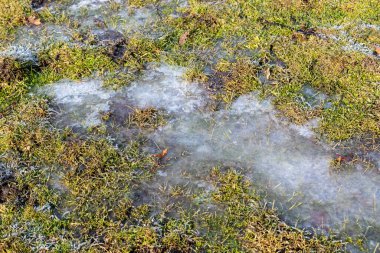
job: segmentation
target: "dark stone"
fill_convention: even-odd
[[[126,40],[123,34],[117,31],[113,30],[107,30],[95,36],[98,45],[104,47],[108,49],[109,54],[114,60],[122,58],[126,50],[125,45],[126,47]]]
[[[45,4],[46,0],[32,0],[31,3],[32,8],[39,8],[43,6]]]
[[[122,33],[119,32],[114,30],[107,30],[97,35],[96,36],[96,40],[97,40],[99,45],[107,47],[110,46],[112,46],[120,44],[125,43],[125,39]]]

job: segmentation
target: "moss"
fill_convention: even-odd
[[[161,210],[151,210],[148,205],[137,205],[132,193],[135,186],[148,179],[157,165],[150,156],[142,151],[139,143],[118,146],[106,137],[107,131],[95,131],[82,135],[75,134],[69,129],[64,130],[54,129],[49,122],[50,116],[48,101],[26,95],[29,88],[66,78],[77,80],[95,74],[108,74],[106,84],[117,86],[126,85],[139,76],[149,62],[163,61],[189,67],[186,77],[190,80],[211,83],[218,99],[228,104],[244,94],[255,91],[263,98],[270,98],[281,112],[297,123],[303,123],[314,117],[321,117],[321,133],[333,140],[338,140],[367,135],[374,137],[379,136],[380,103],[378,86],[380,70],[378,60],[357,53],[342,51],[339,43],[320,38],[316,27],[351,23],[355,26],[359,20],[379,25],[378,1],[317,1],[287,0],[249,1],[242,0],[210,1],[191,0],[187,7],[177,8],[172,16],[172,7],[161,5],[160,19],[153,28],[161,37],[152,39],[135,36],[128,39],[122,59],[112,59],[105,49],[56,44],[39,53],[40,70],[30,70],[15,60],[2,59],[1,92],[0,144],[1,162],[10,167],[12,177],[2,184],[0,211],[0,249],[18,252],[32,252],[38,249],[55,252],[87,251],[92,252],[268,252],[294,251],[337,252],[344,250],[344,245],[333,237],[307,237],[304,233],[281,222],[274,210],[268,209],[244,177],[234,170],[221,171],[215,168],[209,177],[216,190],[201,197],[218,211],[212,213],[181,206],[184,189],[178,186],[170,189],[169,196],[178,201],[175,206]],[[31,12],[27,2],[0,1],[0,8],[8,9],[0,14],[0,38],[11,34]],[[156,109],[135,110],[127,124],[143,128],[154,128],[164,123],[162,116]],[[305,84],[329,96],[330,107],[318,106],[311,108],[300,100]],[[39,14],[45,22],[64,23],[76,29],[79,23],[63,15],[54,15],[46,9]],[[359,29],[352,37],[363,43],[377,43],[373,30]],[[127,4],[137,7],[153,4],[158,5],[159,1],[131,1]],[[120,5],[112,4],[111,9],[118,10]],[[9,13],[8,4],[15,10]],[[259,79],[264,73],[266,81]],[[198,196],[186,196],[189,200]],[[82,40],[79,32],[76,39]],[[342,164],[332,164],[340,168]]]

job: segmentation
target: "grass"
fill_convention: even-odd
[[[22,62],[9,58],[0,58],[0,87],[1,91],[0,96],[0,111],[2,112],[6,110],[12,103],[16,102],[19,97],[23,95],[26,91],[28,85],[22,80],[29,74],[31,66],[28,66],[28,64],[20,63]]]
[[[31,99],[20,104],[12,113],[0,120],[1,132],[5,133],[0,140],[4,161],[12,172],[12,176],[5,184],[8,193],[2,196],[0,207],[2,216],[0,225],[1,237],[5,238],[0,245],[5,250],[31,252],[37,249],[43,249],[54,252],[71,252],[79,242],[83,244],[82,250],[89,251],[117,252],[123,250],[141,252],[152,251],[157,252],[178,251],[182,252],[197,251],[226,251],[245,252],[251,249],[290,250],[296,245],[298,250],[321,250],[329,252],[341,249],[342,244],[323,238],[305,239],[301,231],[292,229],[281,223],[272,211],[261,206],[259,197],[251,190],[251,186],[237,172],[230,170],[224,173],[215,168],[210,175],[210,180],[216,187],[209,200],[222,207],[223,213],[215,214],[206,213],[197,216],[195,211],[178,211],[179,216],[175,218],[161,213],[162,222],[157,225],[152,221],[149,205],[134,205],[130,194],[135,182],[150,176],[150,168],[156,166],[152,158],[141,152],[138,143],[132,143],[123,149],[115,148],[109,141],[89,136],[85,138],[76,135],[69,130],[61,131],[52,129],[46,118],[49,117],[47,100]],[[96,240],[100,243],[89,243]]]
[[[26,24],[26,17],[31,14],[32,10],[31,9],[30,2],[27,0],[0,0],[0,40],[9,40],[10,36],[12,36],[16,28],[21,25]]]
[[[218,98],[228,105],[240,95],[254,91],[259,92],[262,98],[272,98],[278,110],[295,123],[301,124],[317,116],[322,119],[319,132],[330,140],[344,140],[369,134],[379,138],[378,100],[379,62],[372,57],[355,52],[342,50],[343,43],[319,37],[318,30],[314,27],[337,25],[345,23],[357,24],[359,14],[364,17],[363,22],[378,24],[378,15],[375,11],[378,5],[375,1],[361,2],[342,1],[338,2],[324,1],[287,1],[283,0],[263,1],[240,1],[236,0],[218,4],[192,0],[187,8],[180,9],[181,13],[179,18],[168,17],[161,22],[167,27],[162,42],[165,46],[164,61],[189,67],[191,71],[187,72],[187,79],[211,83],[217,80],[223,83],[218,89]],[[320,92],[327,94],[332,106],[311,108],[302,102],[302,89],[306,86],[310,86]],[[260,73],[269,73],[269,84],[260,82]],[[205,74],[200,70],[212,68],[212,73]],[[369,35],[363,39],[373,43],[372,37]]]
[[[155,129],[166,124],[164,116],[158,110],[154,108],[150,108],[140,109],[136,108],[134,111],[129,117],[127,123],[129,127],[131,127],[135,126],[142,129]]]
[[[36,75],[35,80],[31,81],[40,84],[44,84],[56,81],[65,78],[76,80],[92,75],[96,72],[99,75],[103,74],[108,71],[116,70],[117,64],[101,49],[90,49],[77,46],[70,47],[69,45],[60,43],[61,44],[55,44],[51,46],[47,50],[40,53],[38,57],[42,71]]]
[[[380,135],[380,98],[379,81],[380,65],[378,59],[355,52],[341,50],[344,42],[337,42],[319,36],[319,32],[334,32],[333,25],[349,24],[353,27],[362,22],[379,25],[378,0],[358,1],[244,0],[210,1],[190,0],[188,6],[175,9],[177,15],[171,15],[173,6],[160,1],[129,1],[128,5],[137,8],[153,4],[163,9],[154,29],[161,35],[157,38],[134,36],[128,38],[123,56],[118,59],[111,58],[107,49],[88,45],[54,44],[38,53],[38,67],[8,57],[0,59],[0,144],[1,164],[11,175],[1,182],[0,203],[0,250],[12,252],[34,252],[38,251],[61,252],[227,252],[337,252],[345,250],[344,244],[333,237],[314,236],[309,238],[303,231],[288,226],[281,221],[274,210],[266,206],[250,184],[235,170],[212,169],[208,180],[215,188],[204,201],[218,208],[216,212],[206,212],[200,203],[193,211],[181,206],[180,200],[184,190],[180,187],[171,187],[171,197],[179,200],[179,204],[169,210],[152,210],[150,205],[136,203],[132,193],[141,182],[150,178],[159,165],[151,156],[142,151],[142,143],[132,142],[124,146],[118,146],[106,137],[107,131],[79,135],[68,129],[55,129],[50,123],[52,118],[48,100],[27,95],[35,85],[45,85],[65,78],[75,80],[95,75],[105,77],[105,86],[119,87],[128,84],[137,78],[149,62],[164,62],[189,67],[184,78],[201,83],[213,89],[214,98],[227,107],[241,95],[255,91],[263,99],[271,99],[280,113],[296,123],[302,124],[316,117],[322,119],[318,130],[322,136],[334,141],[357,139],[368,136],[376,140]],[[0,39],[11,36],[32,12],[27,1],[0,1]],[[165,117],[155,108],[135,109],[127,122],[130,127],[154,129],[165,124]],[[304,101],[303,87],[309,87],[326,95],[330,106],[318,105],[310,108]],[[78,22],[63,14],[55,16],[45,8],[39,14],[45,23],[68,24],[74,29],[78,29]],[[377,33],[372,28],[350,30],[355,39],[368,45],[377,44]],[[335,172],[351,165],[338,160],[331,164]],[[191,199],[205,198],[194,193],[186,196]],[[114,11],[124,7],[115,4]],[[262,81],[261,75],[266,75],[267,81]]]

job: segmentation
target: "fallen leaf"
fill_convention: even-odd
[[[33,25],[37,26],[41,25],[41,23],[40,19],[35,16],[29,16],[27,19],[28,23]]]
[[[375,47],[374,52],[377,56],[380,56],[380,47]]]
[[[181,35],[179,41],[179,43],[181,46],[184,45],[189,35],[189,31],[187,31]]]
[[[167,154],[168,153],[168,149],[167,148],[163,150],[161,151],[163,152],[156,154],[154,154],[153,157],[156,157],[160,159],[164,158]]]

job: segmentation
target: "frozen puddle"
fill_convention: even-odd
[[[170,200],[159,189],[181,186],[193,189],[201,189],[207,192],[211,187],[205,179],[213,166],[231,166],[241,170],[251,180],[257,189],[265,191],[270,199],[274,199],[277,205],[284,214],[284,218],[289,222],[304,227],[320,228],[323,230],[334,229],[339,232],[355,235],[365,234],[375,245],[379,242],[380,216],[380,209],[376,206],[380,199],[380,177],[376,174],[358,172],[334,173],[331,169],[331,162],[335,157],[333,151],[324,145],[314,140],[311,131],[300,127],[296,127],[276,117],[276,112],[269,101],[259,101],[254,94],[242,96],[234,102],[230,109],[214,112],[210,112],[204,109],[208,103],[206,94],[199,86],[181,81],[178,69],[160,67],[157,74],[149,73],[146,78],[128,89],[128,97],[136,106],[145,107],[153,106],[170,112],[173,116],[169,124],[149,136],[160,148],[169,148],[168,166],[158,173],[155,179],[142,186],[144,193],[136,193],[142,200],[152,203],[160,202],[165,206]],[[167,79],[171,72],[172,79]],[[312,127],[316,122],[309,122]]]
[[[130,34],[141,33],[152,34],[152,25],[158,18],[155,10],[152,6],[140,8],[132,8],[128,6],[124,0],[79,0],[81,1],[76,1],[68,7],[68,13],[80,23],[82,28],[91,30],[95,33],[99,33],[105,29],[112,29],[124,34]]]
[[[77,1],[72,5],[70,7],[71,10],[76,10],[82,8],[87,8],[93,10],[99,9],[100,7],[108,5],[112,2],[117,3],[121,3],[121,1],[119,0],[112,0],[114,1],[108,0],[79,0],[81,1]]]
[[[52,101],[57,108],[56,122],[58,126],[78,128],[96,126],[101,124],[101,114],[109,111],[109,101],[115,94],[115,92],[111,90],[102,89],[102,82],[99,80],[85,80],[78,82],[65,80],[57,83],[45,86],[38,91],[38,93],[43,93],[53,98]]]
[[[283,120],[276,117],[276,112],[269,101],[259,101],[254,94],[245,95],[236,100],[229,109],[214,112],[207,109],[210,102],[204,89],[199,85],[183,81],[181,77],[185,69],[163,65],[148,70],[144,77],[130,86],[116,92],[103,89],[100,81],[92,80],[80,82],[62,82],[46,87],[47,94],[51,94],[61,110],[59,121],[67,125],[83,124],[88,125],[100,123],[100,112],[109,110],[121,123],[128,116],[126,112],[131,106],[140,108],[153,107],[163,110],[170,114],[171,118],[166,126],[160,128],[147,136],[157,147],[169,149],[166,166],[159,171],[153,179],[141,185],[135,193],[137,201],[165,207],[172,200],[164,189],[180,186],[193,191],[200,191],[206,194],[212,187],[206,180],[212,166],[233,167],[241,171],[253,184],[256,189],[267,194],[268,200],[273,200],[282,213],[285,220],[292,224],[307,228],[319,228],[326,231],[331,228],[344,235],[364,235],[370,239],[373,247],[380,242],[380,209],[377,205],[380,200],[380,177],[376,173],[357,171],[336,173],[332,171],[330,165],[335,156],[332,150],[314,139],[312,131],[306,127],[296,127]],[[124,125],[115,136],[122,136],[128,129]],[[151,152],[157,152],[157,148],[146,148]],[[310,122],[310,126],[314,126],[317,122]]]
[[[18,29],[16,35],[16,39],[11,44],[0,47],[0,56],[5,56],[12,57],[26,61],[30,61],[37,62],[37,53],[42,50],[46,48],[53,43],[64,42],[69,42],[71,37],[71,33],[70,29],[60,26],[56,25],[43,25],[39,27],[22,27]]]

